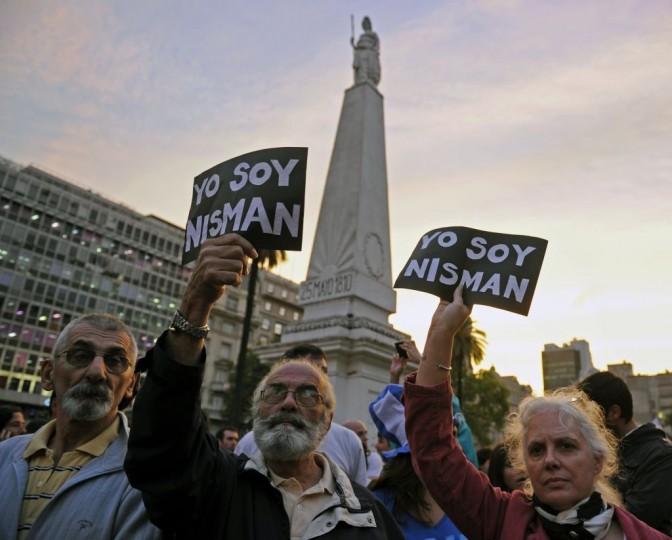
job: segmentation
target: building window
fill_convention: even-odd
[[[235,331],[235,326],[233,323],[229,322],[223,322],[222,325],[222,331],[227,334],[233,334]]]
[[[300,318],[300,313],[298,312],[294,312],[292,317],[294,321],[298,321]]]
[[[277,335],[281,335],[283,330],[283,325],[280,323],[275,323],[274,326],[274,334]]]
[[[275,289],[275,285],[272,283],[268,283],[267,288],[267,292],[269,293],[273,293]]]
[[[267,318],[263,318],[261,324],[261,328],[264,330],[269,330],[270,328],[271,321]]]
[[[220,348],[220,357],[226,359],[231,359],[232,349],[231,345],[228,343],[222,342]]]
[[[211,401],[211,408],[215,410],[220,410],[222,409],[224,405],[223,400],[221,396],[212,396]]]
[[[270,301],[265,301],[264,304],[264,310],[268,312],[272,312],[272,305]]]
[[[280,306],[282,307],[279,307],[279,315],[283,317],[286,315],[286,308],[284,306]]]
[[[226,300],[226,308],[229,310],[233,311],[237,311],[238,309],[238,298],[229,296]]]
[[[281,294],[282,298],[285,299],[288,297],[288,290],[286,289],[282,289]]]
[[[215,372],[214,382],[220,384],[227,382],[227,374],[225,370],[221,369],[217,369]]]

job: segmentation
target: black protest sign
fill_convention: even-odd
[[[427,292],[448,300],[452,300],[454,291],[460,283],[464,284],[463,298],[465,303],[487,305],[524,315],[528,314],[548,242],[544,239],[527,236],[489,232],[465,227],[447,227],[433,230],[423,235],[393,286]]]
[[[302,245],[306,170],[308,149],[299,147],[284,147],[260,150],[242,155],[219,164],[195,177],[192,202],[185,233],[185,241],[182,263],[186,264],[196,259],[205,240],[229,233],[237,233],[249,240],[256,249],[288,250],[299,251]]]

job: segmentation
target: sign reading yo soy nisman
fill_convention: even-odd
[[[235,232],[246,238],[258,249],[291,250],[301,250],[303,226],[307,156],[308,149],[299,147],[283,147],[260,150],[242,155],[219,164],[195,177],[194,181],[192,202],[186,226],[182,263],[186,264],[197,259],[202,244],[208,239]]]
[[[454,291],[460,283],[464,284],[463,298],[465,303],[487,305],[524,315],[528,314],[548,242],[544,239],[526,236],[488,232],[464,227],[447,227],[433,230],[423,235],[393,286],[427,292],[452,301]]]

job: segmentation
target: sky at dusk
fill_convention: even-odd
[[[278,272],[298,282],[305,278],[344,90],[352,85],[351,13],[359,36],[362,16],[369,15],[381,41],[382,80],[378,88],[384,96],[393,276],[397,275],[422,234],[437,227],[458,226],[546,238],[549,244],[529,317],[476,305],[472,317],[489,338],[485,365],[541,390],[541,354],[544,344],[587,339],[597,368],[627,360],[641,373],[656,373],[672,367],[672,3],[667,0],[516,1],[509,0],[393,2],[385,1],[203,1],[145,0],[141,2],[45,1],[4,0],[0,5],[0,155],[23,165],[32,164],[148,215],[152,213],[183,227],[189,210],[193,177],[216,164],[243,153],[269,147],[305,146],[309,147],[303,252],[294,254]],[[393,324],[422,345],[436,298],[420,292],[399,290]]]

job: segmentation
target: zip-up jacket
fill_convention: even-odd
[[[290,536],[290,522],[284,508],[281,492],[273,486],[265,465],[259,453],[252,459],[220,451],[217,440],[207,431],[200,408],[199,395],[205,360],[205,351],[198,366],[185,366],[172,360],[164,349],[162,337],[146,358],[149,370],[146,380],[136,399],[133,411],[133,423],[125,466],[131,484],[141,491],[151,520],[171,538],[184,539],[288,540]],[[328,540],[403,540],[403,535],[387,510],[366,488],[354,483],[327,457],[335,482],[334,495],[308,526],[303,539],[318,538]]]

